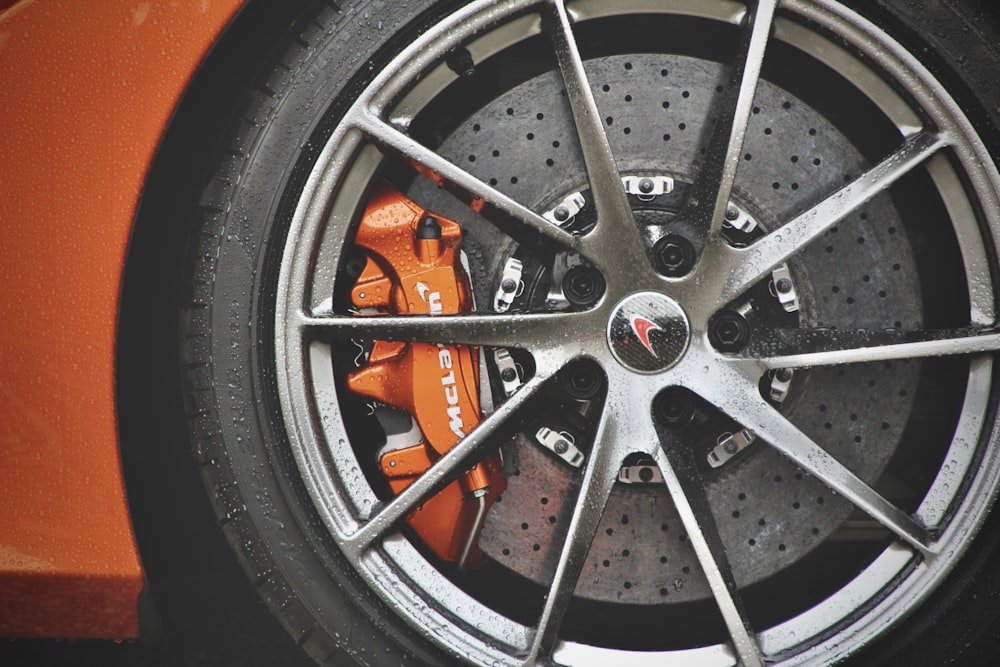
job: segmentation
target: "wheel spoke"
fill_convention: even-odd
[[[342,537],[342,547],[349,558],[359,558],[377,540],[428,498],[445,486],[471,459],[484,456],[489,448],[492,435],[531,399],[551,376],[553,369],[539,367],[533,377],[527,382],[492,414],[485,419],[468,435],[417,479],[396,496],[354,533]]]
[[[706,270],[718,275],[723,282],[715,305],[722,307],[764,277],[778,265],[801,250],[833,226],[914,169],[949,143],[944,136],[931,132],[922,132],[908,140],[895,152],[857,179],[748,247],[737,249],[720,240],[706,248],[702,263]]]
[[[730,82],[722,96],[716,127],[687,209],[680,214],[709,230],[709,238],[717,237],[721,231],[739,163],[759,81],[761,68],[770,33],[777,0],[759,0],[748,15],[737,59],[733,64]]]
[[[661,435],[662,448],[656,458],[666,485],[729,631],[735,651],[743,667],[763,666],[764,662],[756,636],[749,624],[728,558],[717,528],[704,485],[689,444],[680,441],[668,432]]]
[[[622,434],[615,411],[606,409],[599,424],[582,482],[582,488],[576,501],[568,532],[547,597],[526,665],[549,664],[556,646],[559,632],[611,492],[617,477],[617,471],[623,458],[620,448]]]
[[[784,416],[764,400],[752,398],[760,395],[758,385],[751,375],[733,367],[719,369],[713,380],[702,382],[693,390],[770,444],[884,526],[925,555],[930,555],[933,551],[927,530],[906,513],[887,500],[828,453]]]
[[[367,111],[356,111],[345,119],[345,123],[352,125],[374,139],[440,174],[446,179],[467,192],[480,198],[531,230],[567,248],[578,249],[581,239],[551,223],[543,217],[509,197],[410,137]]]
[[[801,329],[780,329],[768,333],[766,341],[753,345],[744,352],[744,358],[752,358],[768,369],[809,367],[983,353],[1000,351],[1000,334],[995,327],[921,331]]]
[[[504,347],[514,345],[531,350],[553,348],[559,338],[553,333],[561,330],[593,327],[593,315],[587,312],[569,313],[488,314],[465,313],[454,315],[373,315],[369,316],[341,315],[301,316],[300,329],[311,330],[316,337],[332,340],[361,339]]]
[[[647,264],[646,255],[640,243],[632,211],[622,185],[615,161],[572,30],[564,0],[552,0],[551,35],[555,52],[564,82],[580,144],[597,214],[597,226],[585,241],[587,257],[595,260],[611,252],[623,266],[639,266]]]

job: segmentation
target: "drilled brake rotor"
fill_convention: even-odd
[[[692,183],[711,132],[716,98],[726,84],[727,72],[715,63],[677,56],[640,54],[587,61],[587,70],[620,173],[669,175],[679,183]],[[915,261],[890,198],[882,194],[832,229],[789,264],[799,298],[800,325],[919,329],[922,318]],[[832,534],[852,512],[852,506],[761,441],[718,469],[704,474],[708,495],[738,584],[746,586],[790,566]],[[479,109],[445,139],[438,152],[539,213],[588,185],[561,79],[550,72],[519,85]],[[840,131],[816,111],[774,85],[761,82],[734,190],[734,202],[769,228],[812,205],[867,168],[868,164]],[[576,593],[590,599],[640,604],[683,601],[709,597],[709,589],[666,490],[662,485],[619,484],[612,493]],[[897,447],[912,408],[920,370],[918,361],[799,371],[781,408],[792,422],[863,479],[874,483]],[[579,472],[537,445],[531,434],[521,434],[507,453],[507,490],[489,513],[479,542],[484,553],[511,570],[541,583],[549,580],[562,543],[575,491],[571,481]],[[516,250],[512,242],[426,182],[417,182],[409,195],[462,223],[468,238],[490,250],[479,257],[487,279],[473,286],[480,309],[492,302],[504,261]],[[649,419],[648,406],[637,406],[633,419]]]

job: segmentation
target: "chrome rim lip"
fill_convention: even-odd
[[[326,223],[327,211],[353,153],[352,143],[363,141],[359,130],[345,125],[334,132],[306,185],[293,220],[279,278],[275,335],[276,358],[286,360],[277,367],[279,395],[292,449],[305,482],[328,529],[341,541],[360,527],[352,513],[367,514],[376,503],[375,495],[363,483],[353,487],[344,483],[351,473],[343,470],[334,480],[325,457],[330,455],[342,465],[354,461],[346,433],[336,411],[325,413],[315,406],[325,402],[316,398],[331,388],[323,374],[329,360],[320,343],[303,344],[300,329],[303,308],[316,310],[317,300],[307,293],[313,283],[311,261],[314,240]],[[446,638],[431,632],[427,636],[481,664],[520,664],[520,658],[494,646],[494,641],[518,651],[526,649],[531,630],[486,610],[439,577],[405,541],[389,540],[391,545],[350,560],[370,586],[398,613],[424,632],[428,627],[445,628]],[[908,573],[901,583],[844,630],[803,650],[797,650],[800,628],[816,625],[796,618],[760,633],[761,644],[770,655],[794,649],[794,654],[782,656],[783,664],[808,664],[852,653],[866,637],[887,626],[918,604],[948,571],[980,525],[995,495],[1000,466],[995,446],[984,457],[954,515],[970,519],[950,521],[936,543],[948,545],[949,558],[929,558]],[[952,148],[973,186],[991,230],[997,230],[1000,211],[996,198],[1000,185],[995,169],[979,167],[992,164],[987,151],[946,90],[916,60],[869,22],[828,0],[787,0],[782,7],[848,38],[854,47],[875,57],[873,43],[884,49],[880,65],[924,102],[936,122],[955,142]],[[434,33],[434,40],[425,35],[398,57],[410,68],[387,68],[367,90],[392,89],[433,60],[432,43],[439,52],[466,38],[489,20],[536,4],[531,2],[479,2],[455,14]],[[982,357],[974,361],[963,415],[973,424],[959,427],[971,433],[981,421],[991,362]],[[874,566],[879,572],[865,572],[854,581],[870,594],[885,588],[886,576],[900,561],[892,546]],[[970,273],[982,267],[975,245],[980,233],[973,222],[957,232]],[[701,664],[732,664],[734,657],[728,646],[715,646],[683,653]],[[994,320],[992,289],[972,291],[973,321],[986,324]],[[614,654],[608,650],[566,643],[556,655],[579,656],[579,665]],[[447,611],[461,609],[472,626],[480,619],[491,627],[489,641],[448,621]],[[380,113],[388,96],[365,96],[357,103]],[[386,591],[386,576],[396,577],[408,593]],[[426,603],[428,587],[440,588],[440,608]],[[580,16],[586,15],[588,3],[580,3]],[[932,490],[950,481],[939,477]],[[693,11],[689,3],[677,3],[682,10]],[[924,506],[920,509],[930,515],[942,514]],[[338,264],[336,252],[326,258]],[[479,619],[469,617],[470,610],[480,614]],[[836,612],[820,611],[827,619]]]

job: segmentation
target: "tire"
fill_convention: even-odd
[[[1000,147],[1000,32],[996,16],[974,3],[806,0],[762,1],[747,13],[731,2],[534,3],[357,1],[318,5],[280,35],[285,53],[251,91],[201,202],[202,218],[189,241],[189,276],[181,339],[191,437],[223,531],[261,596],[299,644],[320,664],[706,664],[970,664],[995,657],[1000,529],[990,513],[1000,482],[995,372],[1000,176],[993,156]]]

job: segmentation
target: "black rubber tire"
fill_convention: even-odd
[[[192,444],[222,530],[259,594],[300,646],[319,664],[340,666],[354,663],[374,667],[407,664],[450,664],[450,659],[422,643],[414,633],[392,616],[343,561],[313,512],[290,455],[273,385],[273,358],[266,342],[275,270],[274,244],[287,228],[296,189],[301,187],[302,165],[309,164],[319,110],[331,109],[365,63],[379,60],[379,53],[411,17],[397,10],[392,0],[343,3],[342,9],[321,2],[291,26],[276,26],[284,53],[246,95],[241,112],[212,181],[206,187],[200,203],[201,219],[189,240],[188,293],[182,302],[181,355]]]
[[[180,340],[191,439],[222,529],[262,598],[305,651],[321,665],[451,664],[459,657],[442,654],[396,617],[353,573],[318,519],[292,459],[276,395],[271,337],[278,256],[303,182],[320,146],[352,92],[444,7],[431,1],[357,0],[334,4],[320,2],[292,26],[275,26],[285,46],[281,57],[247,94],[242,114],[201,200],[202,216],[189,240],[188,293],[183,306]],[[855,0],[847,3],[878,22],[923,59],[955,92],[976,121],[995,156],[1000,149],[1000,30],[996,16],[981,2],[919,0],[870,2]],[[978,656],[995,656],[1000,590],[1000,527],[992,520],[950,581],[907,623],[851,664],[968,665]]]
[[[881,641],[850,661],[853,666],[890,665],[984,667],[997,664],[1000,654],[1000,527],[995,508],[980,534],[951,576],[911,618]],[[950,84],[950,89],[976,124],[996,162],[1000,163],[1000,9],[996,3],[973,0],[920,0],[905,3],[882,0],[876,3],[852,2],[852,6],[873,18],[910,49],[919,54],[935,75]]]

